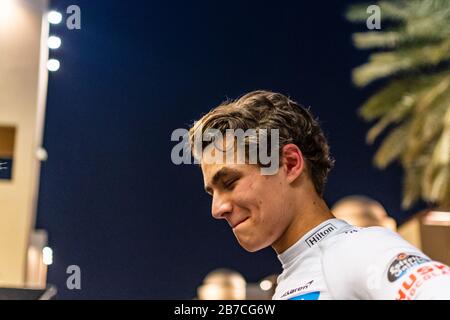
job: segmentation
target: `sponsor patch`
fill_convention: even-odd
[[[351,234],[359,232],[359,230],[357,229],[353,229],[346,231],[343,233],[347,234]]]
[[[320,291],[314,291],[316,292],[312,292],[304,294],[299,295],[288,299],[289,300],[319,300],[320,295]]]
[[[306,239],[305,241],[309,247],[311,247],[318,243],[324,238],[337,229],[333,224],[329,223],[322,227]]]
[[[389,266],[387,274],[388,279],[390,282],[394,282],[401,277],[410,269],[423,263],[431,261],[428,259],[420,256],[404,253],[400,253]]]
[[[450,269],[448,266],[438,263],[432,263],[420,267],[409,275],[401,284],[397,294],[396,300],[410,300],[415,298],[418,291],[425,282],[436,277],[446,275],[450,275]]]
[[[298,293],[298,292],[307,290],[310,287],[314,280],[312,280],[307,283],[299,287],[292,289],[289,290],[282,295],[281,298],[283,298],[294,293]]]

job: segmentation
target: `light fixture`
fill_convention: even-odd
[[[51,248],[49,247],[44,247],[42,251],[43,255],[43,263],[46,265],[51,265],[53,262],[53,252]]]
[[[61,38],[60,38],[56,36],[50,36],[47,41],[48,47],[51,49],[58,49],[61,45]]]
[[[267,280],[264,280],[260,282],[260,287],[263,291],[267,291],[271,289],[273,285],[271,281]]]
[[[16,5],[15,0],[0,0],[0,23],[6,23],[12,21],[13,21],[14,17],[13,16],[14,11],[16,11]]]
[[[62,18],[62,14],[56,11],[52,11],[48,13],[48,22],[52,24],[57,24],[61,23],[63,16]]]
[[[450,212],[442,211],[430,211],[425,215],[423,219],[423,223],[429,225],[437,225],[450,226]]]
[[[49,59],[47,63],[47,69],[52,72],[55,72],[59,70],[60,66],[60,62],[58,60],[54,59]]]

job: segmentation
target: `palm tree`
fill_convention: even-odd
[[[353,81],[356,86],[363,87],[376,80],[383,79],[382,88],[365,102],[358,111],[366,121],[377,121],[367,133],[367,142],[372,144],[382,132],[387,133],[374,157],[374,164],[381,169],[398,160],[404,169],[402,207],[408,209],[419,199],[450,209],[450,0],[393,0],[377,2],[381,13],[382,31],[370,31],[352,34],[354,45],[360,49],[378,49],[369,56],[369,61],[353,70]],[[354,5],[347,12],[347,19],[352,22],[365,22],[369,15],[366,10],[369,5]]]

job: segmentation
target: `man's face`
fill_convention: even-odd
[[[253,252],[271,245],[284,233],[292,218],[292,192],[281,167],[275,175],[261,175],[260,169],[257,165],[243,164],[210,164],[206,161],[202,161],[201,169],[203,173],[205,189],[212,197],[212,214],[215,219],[226,219],[241,246],[248,251]],[[209,155],[205,154],[203,160]]]

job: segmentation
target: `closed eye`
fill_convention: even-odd
[[[213,191],[212,188],[208,187],[206,187],[205,190],[206,193],[211,196],[213,195]]]
[[[206,184],[204,189],[209,195],[213,196],[214,192],[213,186],[218,187],[221,189],[226,189],[231,190],[234,188],[234,184],[242,177],[242,173],[237,170],[224,167],[215,173],[212,178],[210,184]]]
[[[234,178],[232,179],[231,179],[224,183],[224,187],[231,190],[234,186],[234,184],[240,179],[238,178]]]

